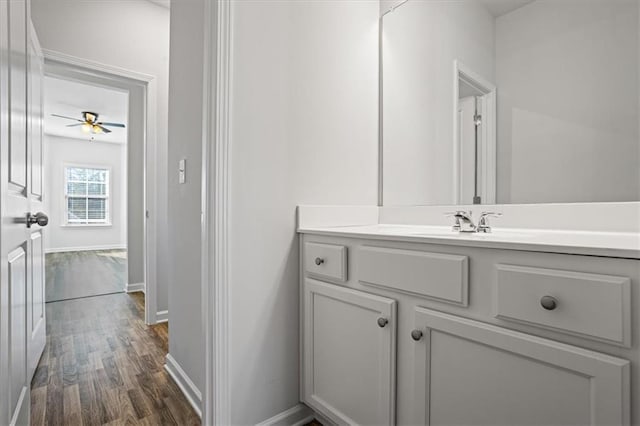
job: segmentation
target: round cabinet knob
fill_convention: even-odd
[[[411,332],[411,336],[414,341],[420,341],[423,336],[423,332],[420,330],[416,329]]]
[[[319,266],[320,265],[324,263],[325,262],[323,258],[318,257],[316,258],[315,259],[315,264]]]
[[[377,323],[379,327],[384,328],[388,323],[388,319],[383,317],[381,317],[377,319]]]
[[[542,307],[546,310],[551,310],[549,311],[556,309],[558,302],[554,297],[546,295],[541,298],[540,303]]]

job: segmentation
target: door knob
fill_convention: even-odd
[[[411,336],[414,341],[418,341],[422,339],[423,335],[423,333],[421,330],[417,329],[416,329],[411,332]]]
[[[39,212],[38,211],[35,215],[31,213],[27,213],[27,228],[31,228],[32,225],[36,224],[42,227],[43,227],[47,226],[49,221],[48,217],[45,213]]]
[[[383,317],[381,317],[377,319],[377,323],[379,327],[384,328],[388,323],[388,319]]]

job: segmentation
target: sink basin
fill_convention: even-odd
[[[477,239],[506,240],[516,239],[520,240],[532,237],[532,235],[528,233],[517,232],[495,229],[490,233],[483,233],[461,232],[454,231],[448,226],[420,226],[398,225],[377,225],[375,228],[378,233],[389,235],[398,235],[427,237],[442,237],[464,239],[470,238]]]

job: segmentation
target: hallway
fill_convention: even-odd
[[[164,424],[199,425],[200,419],[163,367],[168,344],[168,327],[166,323],[148,327],[143,321],[144,305],[144,293],[121,293],[52,303],[47,303],[47,345],[32,381],[31,400],[31,425],[40,425]]]

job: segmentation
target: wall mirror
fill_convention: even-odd
[[[640,201],[640,57],[640,0],[411,0],[394,4],[386,0],[388,9],[382,17],[381,48],[382,183],[381,192],[383,205],[423,205],[600,202]]]

